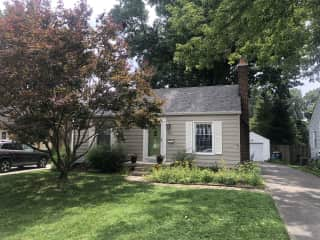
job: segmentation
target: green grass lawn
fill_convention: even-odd
[[[34,173],[5,176],[0,176],[0,240],[7,240],[41,240],[64,239],[89,240],[102,239],[111,240],[115,239],[120,240],[150,239],[155,240],[191,240],[198,239],[231,240],[253,240],[288,239],[285,228],[275,208],[273,201],[269,195],[244,191],[225,190],[185,189],[180,189],[173,187],[158,187],[150,185],[126,182],[122,176],[75,173],[71,176],[71,183],[64,191],[57,189],[55,181],[55,173],[44,171]]]
[[[320,169],[316,168],[312,168],[308,166],[302,166],[294,165],[290,165],[291,168],[292,166],[292,168],[300,170],[305,172],[310,173],[312,174],[320,177]]]

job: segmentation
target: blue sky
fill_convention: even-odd
[[[116,0],[88,0],[88,4],[92,7],[93,13],[92,19],[93,17],[93,19],[98,15],[103,12],[109,12],[112,8],[118,1]],[[309,91],[316,88],[320,88],[320,83],[318,82],[310,82],[306,79],[307,80],[303,80],[303,86],[299,86],[298,89],[300,89],[302,92],[304,94]],[[156,16],[155,13],[154,8],[152,8],[148,7],[149,13],[149,22],[152,23]],[[72,7],[77,1],[78,0],[64,0],[65,7]],[[5,2],[5,0],[0,0],[0,8],[3,8],[3,2]],[[56,4],[57,0],[52,0],[53,4]]]

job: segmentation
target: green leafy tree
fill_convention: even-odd
[[[295,140],[297,143],[306,144],[308,143],[308,135],[307,122],[305,118],[307,108],[304,99],[300,90],[296,89],[291,89],[290,92],[290,98],[289,100],[291,117],[294,122],[295,126]]]
[[[276,89],[267,88],[263,89],[258,89],[256,94],[258,95],[252,103],[254,105],[253,116],[250,121],[250,127],[255,132],[270,139],[272,143],[279,144],[292,144],[296,142],[301,143],[307,143],[308,139],[306,124],[304,120],[304,103],[300,92],[294,89],[291,94],[286,90],[286,86],[279,85]]]
[[[265,92],[260,94],[262,95],[261,96],[256,98],[255,107],[253,111],[254,112],[253,116],[250,120],[250,129],[255,132],[269,139],[271,135],[270,132],[272,119],[273,117],[271,113],[272,107],[272,100],[269,95]]]
[[[144,69],[131,73],[128,64],[128,57],[127,44],[119,34],[119,27],[108,17],[101,16],[97,21],[97,25],[95,29],[90,26],[89,21],[91,11],[85,1],[81,1],[72,9],[65,9],[61,2],[56,9],[51,8],[49,1],[16,0],[6,4],[0,22],[0,36],[0,102],[1,116],[9,118],[10,122],[2,122],[14,134],[16,139],[31,145],[40,141],[45,144],[49,153],[51,160],[59,172],[61,179],[66,179],[73,163],[83,155],[78,155],[78,150],[85,144],[91,145],[96,133],[90,133],[89,129],[95,126],[99,128],[106,123],[103,115],[112,113],[112,125],[120,138],[123,128],[129,128],[133,126],[148,127],[156,123],[160,109],[160,102],[156,99],[147,82],[148,71]],[[55,152],[57,157],[53,157]]]
[[[310,18],[307,17],[308,7],[303,1],[280,1],[272,0],[252,1],[246,0],[240,2],[236,0],[224,1],[215,1],[211,0],[207,1],[177,0],[176,3],[168,6],[170,14],[169,20],[170,28],[175,30],[178,36],[185,40],[178,42],[175,54],[175,60],[184,64],[187,68],[210,69],[214,66],[212,63],[214,59],[218,60],[227,59],[231,65],[241,56],[246,56],[249,62],[252,62],[261,68],[270,67],[277,69],[281,69],[281,74],[290,77],[299,74],[299,63],[301,63],[302,50],[304,46],[308,41],[311,33],[305,26],[305,21]]]
[[[154,71],[154,75],[151,79],[151,83],[152,87],[157,88],[166,86],[175,87],[200,86],[205,85],[212,85],[230,83],[235,79],[227,78],[230,74],[230,67],[227,60],[220,61],[215,61],[215,69],[199,69],[193,68],[186,71],[186,66],[174,61],[174,55],[177,43],[186,38],[181,39],[174,30],[171,30],[168,23],[169,13],[167,9],[167,4],[176,2],[171,0],[159,1],[148,1],[150,5],[155,5],[159,18],[154,22],[152,26],[148,26],[145,14],[145,5],[142,0],[138,1],[135,6],[131,1],[120,1],[118,5],[112,10],[110,14],[114,21],[123,26],[122,31],[129,45],[130,52],[130,56],[135,58],[138,62],[140,66],[148,65],[152,67]]]
[[[294,143],[295,141],[295,126],[290,114],[289,109],[289,104],[287,100],[285,99],[281,99],[277,96],[274,100],[271,111],[272,117],[273,115],[272,120],[270,126],[270,135],[269,135],[272,142],[272,143],[289,145]]]

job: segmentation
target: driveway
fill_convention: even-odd
[[[286,166],[266,163],[261,164],[262,169],[262,173],[266,183],[267,189],[272,195],[272,196],[275,201],[281,216],[286,224],[290,236],[292,240],[320,240],[320,178],[291,168]]]
[[[24,173],[36,171],[40,171],[46,169],[51,169],[51,168],[50,164],[47,164],[46,168],[38,168],[36,165],[32,166],[25,166],[25,167],[21,169],[17,168],[13,168],[8,172],[4,173],[0,173],[0,178],[1,176],[10,175],[19,174]]]

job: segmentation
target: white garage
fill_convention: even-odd
[[[250,159],[254,161],[265,161],[270,159],[270,140],[260,135],[253,132],[250,132]]]

